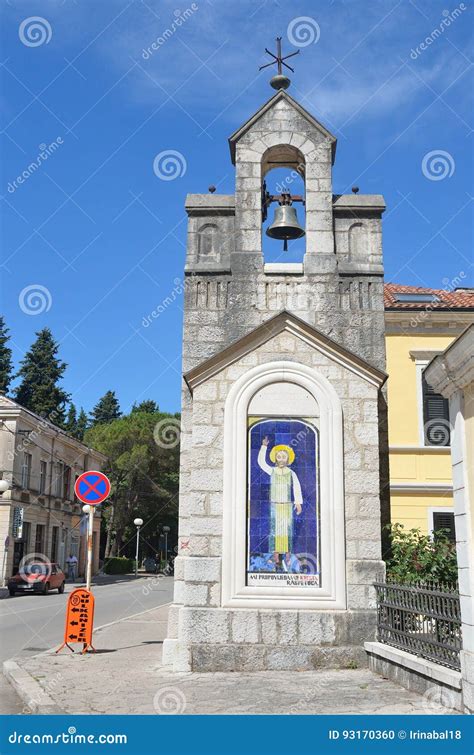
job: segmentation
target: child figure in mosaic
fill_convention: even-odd
[[[275,466],[268,465],[266,458],[269,441],[267,436],[263,438],[257,461],[260,468],[270,476],[270,520],[269,551],[274,552],[274,557],[279,562],[286,556],[287,560],[292,552],[293,528],[293,508],[297,515],[301,515],[303,503],[301,487],[298,477],[289,467],[293,462],[295,457],[294,450],[288,445],[275,445],[271,450],[269,456]]]

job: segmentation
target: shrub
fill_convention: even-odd
[[[134,571],[134,559],[127,558],[123,557],[113,557],[106,560],[104,564],[104,572],[107,574],[123,574],[130,573]]]
[[[403,525],[397,524],[388,525],[391,547],[391,557],[387,564],[387,580],[404,584],[418,582],[440,582],[453,584],[457,583],[457,564],[455,544],[448,539],[447,530],[437,530],[432,536],[422,534],[418,528],[405,531]]]

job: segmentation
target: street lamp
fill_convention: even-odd
[[[138,575],[138,567],[139,545],[139,536],[140,528],[143,524],[143,520],[141,518],[138,518],[134,519],[134,524],[137,529],[136,544],[135,568],[135,577],[139,576]]]
[[[170,527],[168,526],[163,526],[162,530],[165,536],[165,560],[168,561],[168,534],[170,531]]]
[[[10,485],[8,481],[4,479],[0,479],[0,495],[7,491],[9,489]]]

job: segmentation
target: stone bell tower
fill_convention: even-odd
[[[163,658],[176,670],[299,669],[364,661],[363,642],[374,638],[375,612],[373,582],[382,577],[381,526],[386,455],[384,385],[385,358],[381,216],[386,206],[381,195],[333,194],[332,178],[337,139],[284,90],[290,81],[280,74],[271,81],[278,91],[228,139],[236,176],[235,195],[187,194],[188,231],[184,319],[179,552],[175,562],[175,592]],[[262,186],[267,172],[277,166],[295,170],[304,180],[306,250],[302,263],[265,263],[262,251],[262,214],[269,199]]]

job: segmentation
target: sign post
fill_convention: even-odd
[[[75,590],[69,595],[63,644],[58,648],[57,653],[66,645],[73,653],[70,643],[76,642],[83,644],[82,654],[86,652],[89,647],[94,650],[92,642],[94,607],[94,597],[91,591],[93,552],[93,534],[94,508],[105,500],[110,493],[110,482],[104,473],[96,471],[86,471],[77,478],[74,488],[76,496],[84,505],[83,511],[88,514],[87,547],[86,588],[80,588]]]
[[[76,496],[80,501],[88,506],[88,511],[85,511],[88,515],[87,550],[86,585],[86,589],[90,592],[92,573],[93,549],[93,533],[94,507],[100,504],[107,498],[110,493],[110,482],[107,477],[103,473],[96,471],[86,471],[77,478],[75,485],[75,492]]]

